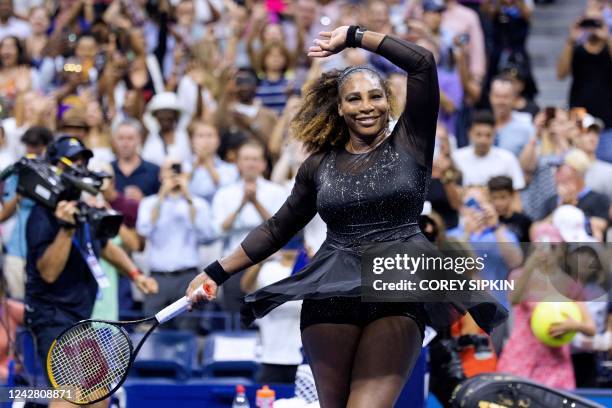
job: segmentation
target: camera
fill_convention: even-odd
[[[581,28],[586,28],[584,29],[593,28],[600,28],[603,26],[603,22],[601,20],[592,18],[585,18],[580,21],[579,26]]]
[[[87,192],[93,195],[98,194],[104,180],[108,175],[81,169],[71,166],[60,172],[58,168],[41,159],[32,157],[24,157],[4,170],[0,175],[0,179],[4,180],[15,173],[19,179],[17,189],[18,193],[54,211],[60,200],[79,200],[82,192]],[[102,209],[89,206],[82,201],[78,201],[76,220],[79,224],[89,223],[95,237],[99,239],[109,239],[117,235],[123,219],[122,215],[112,210]]]

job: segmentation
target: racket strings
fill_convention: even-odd
[[[84,322],[67,331],[57,341],[50,354],[50,369],[56,388],[60,388],[74,391],[69,400],[78,403],[93,402],[108,395],[121,380],[129,368],[131,352],[131,344],[129,339],[119,327],[103,322]]]

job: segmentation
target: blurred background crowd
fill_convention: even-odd
[[[590,0],[568,29],[557,64],[558,79],[572,78],[568,97],[550,106],[537,105],[538,87],[527,46],[535,3],[527,0],[0,0],[0,171],[27,153],[41,155],[52,138],[65,134],[80,139],[94,154],[88,166],[113,175],[99,202],[124,214],[124,223],[116,240],[140,268],[159,282],[159,293],[143,297],[108,264],[101,265],[113,283],[95,307],[94,316],[112,319],[149,315],[181,295],[197,270],[238,245],[248,232],[277,211],[289,193],[298,167],[308,155],[291,136],[290,123],[301,102],[303,86],[327,70],[365,63],[381,72],[390,82],[393,96],[401,106],[406,98],[406,76],[387,60],[360,49],[351,49],[317,62],[306,57],[306,50],[319,32],[350,23],[410,40],[432,51],[438,64],[441,102],[431,185],[422,226],[433,241],[463,242],[461,250],[478,252],[482,243],[499,258],[489,276],[502,280],[512,273],[528,287],[532,271],[573,267],[555,245],[530,253],[519,250],[521,242],[601,242],[611,241],[612,153],[612,1]],[[609,301],[586,302],[583,321],[567,320],[556,332],[579,331],[584,335],[580,343],[553,349],[534,340],[527,323],[534,304],[527,297],[499,296],[514,317],[490,339],[495,355],[482,361],[461,350],[466,374],[499,369],[516,373],[559,388],[602,385],[601,372],[610,343]],[[4,254],[2,267],[8,306],[3,308],[5,328],[22,321],[26,254],[25,225],[34,202],[17,194],[15,178],[3,182],[0,216]],[[292,274],[325,240],[325,223],[316,218],[301,235],[268,261],[228,280],[218,301],[205,306],[208,311],[239,313],[241,295]],[[302,362],[299,335],[299,305],[287,304],[259,322],[263,364],[294,367]],[[578,249],[597,261],[588,282],[600,283],[609,279],[610,262],[598,250]],[[205,335],[221,327],[215,318],[178,321],[177,326]],[[467,318],[453,328],[453,336],[481,333]]]

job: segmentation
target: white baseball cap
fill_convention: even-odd
[[[562,205],[555,210],[553,214],[552,223],[559,231],[564,241],[569,243],[574,242],[597,242],[594,238],[588,234],[585,227],[586,225],[586,218],[584,212],[578,208],[572,205]]]
[[[605,127],[604,122],[600,119],[593,116],[589,114],[587,114],[583,117],[582,122],[582,128],[586,130],[593,126],[597,127],[598,131],[602,131]]]

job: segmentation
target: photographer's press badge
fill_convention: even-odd
[[[110,282],[107,276],[103,270],[94,252],[93,247],[89,225],[87,222],[84,225],[85,240],[87,249],[82,248],[76,236],[73,236],[73,243],[81,253],[95,279],[96,279],[99,289],[104,289],[110,287]]]
[[[97,258],[93,252],[90,252],[86,257],[86,261],[89,267],[89,268],[97,282],[100,289],[104,289],[109,287],[110,283],[99,262]]]

